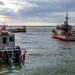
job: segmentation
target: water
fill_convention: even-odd
[[[27,53],[26,51],[26,57],[25,62],[20,64],[18,63],[12,64],[12,66],[11,67],[5,64],[1,65],[0,66],[0,75],[75,75],[75,41],[63,41],[56,39],[52,38],[51,34],[50,36],[50,32],[52,29],[52,27],[27,27],[27,32],[25,33],[15,33],[16,43],[16,45],[22,46],[21,47],[26,49]]]

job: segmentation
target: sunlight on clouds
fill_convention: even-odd
[[[66,13],[68,12],[69,14],[69,19],[70,17],[69,22],[70,24],[70,22],[73,23],[75,22],[75,1],[73,0],[72,1],[70,0],[67,2],[68,1],[58,0],[0,0],[0,23],[6,21],[7,21],[8,25],[57,25],[59,22],[62,23],[64,22]]]
[[[11,20],[10,19],[8,16],[0,15],[0,25],[3,25],[3,21],[4,23],[8,23],[6,22]]]
[[[49,25],[53,26],[51,25],[57,25],[55,23],[51,23],[43,22],[24,22],[20,21],[18,22],[16,21],[18,20],[14,21],[16,23],[14,24],[12,20],[12,23],[9,23],[9,26],[12,25],[10,26],[14,25],[18,26],[20,25],[23,26],[21,25],[30,26],[49,26],[47,25],[51,26]]]
[[[11,17],[0,15],[0,23],[2,26],[3,22],[8,25],[10,26],[11,25],[19,25],[17,26],[21,25],[32,26],[44,26],[45,25],[46,26],[51,25],[55,25],[55,23],[50,23],[44,22],[43,23],[42,18],[38,17],[31,17],[27,19],[29,21],[26,22],[25,20],[25,22],[21,20],[17,20],[16,18],[16,20],[11,18]],[[47,18],[45,19],[49,19],[51,18]],[[35,20],[35,21],[34,22],[34,20]],[[40,20],[41,20],[41,21],[40,22]]]
[[[26,22],[22,21],[14,20],[7,16],[0,15],[0,23],[2,26],[3,22],[9,26],[14,26],[15,25],[19,26],[20,25],[33,26],[43,26],[46,25],[44,26],[52,25],[56,25],[53,23],[41,22],[35,21],[37,22],[30,22],[32,21]]]
[[[6,16],[0,15],[0,23],[2,26],[3,22],[8,25],[10,26],[14,25],[12,26],[17,25],[19,26],[20,25],[33,26],[41,26],[41,25],[43,26],[46,25],[44,26],[48,25],[46,26],[51,25],[56,25],[53,23],[41,22],[38,21],[34,22],[29,21],[27,22],[15,20],[10,17]],[[36,18],[38,18],[37,16]],[[31,18],[30,17],[30,19],[31,19]]]
[[[8,7],[9,11],[11,11],[18,12],[20,9],[32,7],[37,7],[37,5],[35,4],[30,4],[29,2],[23,1],[25,2],[14,0],[3,0],[1,1],[5,4],[4,5],[0,7],[0,10],[7,9]]]

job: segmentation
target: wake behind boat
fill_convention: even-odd
[[[68,24],[68,18],[69,20],[68,15],[68,14],[67,12],[65,19],[67,20],[64,22],[65,23],[60,26],[56,26],[56,29],[53,29],[51,33],[51,35],[55,38],[66,41],[72,40],[70,41],[75,41],[75,30],[72,26]]]

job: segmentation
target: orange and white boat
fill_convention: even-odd
[[[55,38],[66,41],[73,40],[71,41],[75,41],[75,29],[73,28],[74,27],[68,24],[68,18],[69,20],[68,16],[68,12],[65,18],[67,20],[64,22],[65,23],[60,26],[56,26],[56,27],[55,31],[54,28],[51,33],[51,35]]]
[[[57,35],[53,33],[50,34],[55,38],[67,41],[68,40],[70,40],[65,36],[60,35],[62,36],[58,35]]]

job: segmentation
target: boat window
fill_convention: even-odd
[[[7,38],[5,37],[3,37],[3,44],[6,44],[7,42]]]
[[[10,37],[10,42],[13,42],[14,41],[14,37]]]

